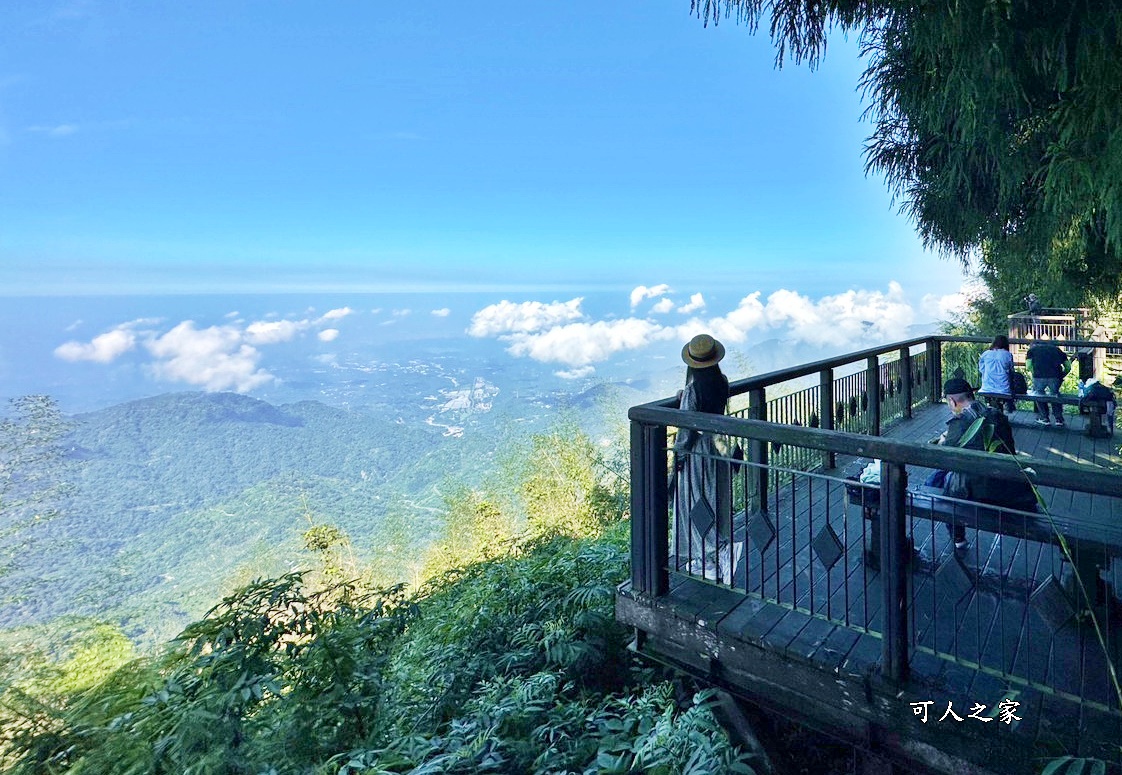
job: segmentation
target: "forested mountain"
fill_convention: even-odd
[[[306,569],[244,584],[165,643],[138,655],[115,625],[58,620],[35,643],[12,631],[0,633],[0,769],[10,773],[239,772],[365,773],[410,772],[751,772],[764,758],[735,748],[714,717],[714,695],[642,663],[624,647],[629,634],[611,616],[615,585],[627,575],[627,480],[612,472],[611,452],[572,424],[529,437],[510,473],[447,501],[434,539],[437,559],[419,585],[379,587],[357,565],[341,575],[330,550],[346,540],[331,523],[320,522],[307,554],[290,550],[284,557]],[[69,529],[90,545],[116,530],[117,562],[126,578],[124,556],[143,555],[134,566],[154,569],[163,562],[211,576],[251,544],[250,534],[284,540],[293,493],[305,504],[324,493],[379,492],[368,459],[387,450],[368,441],[351,458],[326,454],[295,476],[299,452],[318,438],[324,448],[354,447],[379,424],[367,418],[313,404],[275,407],[239,397],[178,395],[127,405],[82,421],[73,448],[86,462],[82,477],[110,476],[122,465],[140,481],[105,496],[130,514],[115,522],[59,519],[52,527]],[[134,573],[136,590],[97,567],[105,558],[92,549],[84,556],[59,550],[56,578],[82,575],[79,565],[90,559],[88,576],[110,611],[113,594],[131,593],[138,618],[164,585]],[[205,471],[216,471],[209,456],[238,469],[222,493],[191,492]],[[376,476],[385,481],[425,475],[418,459],[401,454]],[[158,477],[144,474],[153,459],[173,469]],[[522,505],[513,507],[499,495],[505,489],[523,494]],[[419,446],[427,439],[398,432],[392,437]],[[84,494],[75,501],[93,505],[101,490]]]
[[[422,424],[405,425],[384,416],[331,407],[310,400],[278,407],[237,393],[176,393],[130,402],[73,418],[76,426],[67,443],[76,488],[61,517],[36,530],[34,543],[14,573],[0,579],[0,626],[39,623],[64,614],[107,617],[137,641],[171,636],[235,585],[255,576],[290,570],[300,551],[302,533],[314,524],[327,521],[345,530],[361,555],[387,543],[415,546],[433,533],[443,484],[450,472],[486,466],[491,454],[475,449],[471,439],[443,439],[439,428]]]

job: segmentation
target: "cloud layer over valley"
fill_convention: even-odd
[[[814,299],[791,290],[780,289],[763,298],[759,291],[744,296],[734,308],[722,314],[706,315],[708,305],[700,292],[679,301],[670,285],[638,286],[630,294],[630,316],[595,318],[583,309],[584,297],[546,303],[531,301],[518,303],[507,300],[483,308],[474,314],[467,332],[474,337],[491,337],[505,343],[508,354],[562,367],[556,374],[563,377],[584,377],[592,373],[596,365],[621,352],[637,350],[661,342],[683,343],[698,333],[709,332],[731,346],[747,346],[752,336],[779,339],[839,352],[904,339],[911,324],[934,317],[919,318],[898,282],[890,282],[886,290],[851,290]],[[961,308],[961,293],[952,298],[924,299],[918,314],[946,316]],[[664,317],[673,312],[680,316],[677,321]]]
[[[320,341],[332,341],[340,332],[326,325],[354,314],[348,306],[331,310],[321,316],[313,318],[242,321],[234,314],[223,324],[200,327],[192,320],[185,320],[167,328],[159,320],[142,319],[126,322],[94,337],[89,342],[67,341],[54,350],[55,356],[66,361],[89,361],[108,364],[135,350],[150,356],[146,367],[155,379],[182,383],[212,391],[232,390],[245,393],[273,381],[276,377],[260,365],[263,355],[261,348],[289,342],[306,332],[315,331]]]
[[[828,355],[907,338],[910,325],[943,319],[960,309],[970,289],[941,298],[927,297],[912,305],[900,284],[891,281],[884,290],[853,289],[815,299],[790,289],[748,293],[733,303],[716,301],[691,288],[681,292],[667,284],[639,285],[629,293],[553,300],[507,298],[489,303],[472,296],[447,296],[418,309],[391,303],[375,307],[351,300],[324,313],[242,315],[236,312],[207,316],[131,319],[94,332],[87,338],[76,338],[73,330],[87,327],[80,321],[66,327],[66,341],[51,347],[57,360],[107,367],[118,362],[138,369],[151,380],[214,391],[250,392],[277,382],[277,358],[293,353],[292,343],[303,341],[317,349],[310,356],[319,364],[336,361],[336,353],[351,353],[360,360],[369,356],[370,343],[390,344],[408,337],[493,341],[508,357],[543,364],[564,380],[594,376],[598,367],[626,354],[672,355],[695,334],[707,331],[723,341],[731,350],[745,351],[769,338],[817,349]]]

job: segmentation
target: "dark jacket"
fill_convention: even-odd
[[[1068,370],[1068,357],[1059,347],[1048,342],[1042,342],[1031,345],[1025,355],[1026,360],[1032,363],[1032,376],[1039,378],[1055,378],[1062,379]]]
[[[949,446],[960,446],[966,449],[986,450],[986,426],[989,426],[992,451],[1002,454],[1017,454],[1011,426],[1006,416],[997,410],[975,400],[959,414],[948,420],[945,444]],[[967,473],[966,478],[969,500],[1028,511],[1035,511],[1037,502],[1031,486],[1027,480],[1010,480]],[[974,436],[962,442],[969,429],[978,417],[985,417],[983,425]]]
[[[1096,382],[1088,387],[1080,402],[1081,406],[1087,403],[1098,401],[1108,402],[1116,402],[1116,397],[1113,391],[1100,383]]]

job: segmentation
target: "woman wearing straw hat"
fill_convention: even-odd
[[[738,552],[729,550],[732,528],[732,479],[727,440],[721,435],[684,428],[678,431],[674,447],[675,469],[673,492],[675,521],[673,545],[670,550],[672,566],[677,570],[730,583]],[[699,334],[682,348],[682,358],[687,367],[685,388],[679,393],[679,408],[686,411],[725,414],[729,396],[729,381],[718,366],[725,353],[725,346],[708,334]]]

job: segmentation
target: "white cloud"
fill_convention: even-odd
[[[815,345],[839,348],[879,342],[888,342],[904,337],[914,318],[913,310],[906,301],[901,286],[894,281],[889,284],[888,292],[861,290],[851,290],[814,301],[796,292],[784,289],[771,294],[763,311],[764,323],[769,329],[785,329],[786,338]]]
[[[470,335],[476,337],[495,336],[516,333],[528,333],[538,331],[583,318],[585,314],[579,309],[584,297],[578,297],[566,302],[554,302],[550,303],[532,302],[515,303],[504,300],[496,304],[488,306],[473,315],[468,331]]]
[[[655,286],[649,287],[642,285],[638,286],[631,291],[630,298],[630,305],[632,309],[636,308],[640,302],[645,299],[658,297],[666,294],[671,290],[669,285],[665,284],[660,284]]]
[[[273,375],[258,367],[261,355],[258,350],[242,341],[242,332],[231,326],[214,326],[197,330],[193,321],[183,321],[169,331],[146,342],[145,347],[157,360],[152,366],[153,372],[160,378],[196,385],[209,391],[230,390],[245,392],[274,380]]]
[[[88,343],[69,341],[55,349],[55,355],[63,360],[76,361],[83,360],[108,363],[141,344],[152,360],[148,367],[151,373],[162,379],[194,385],[210,391],[231,390],[246,392],[276,378],[261,366],[262,354],[258,348],[288,342],[322,327],[324,321],[337,320],[352,314],[350,308],[339,308],[317,318],[259,320],[246,324],[233,313],[226,314],[222,325],[198,328],[193,321],[182,321],[170,329],[159,319],[141,319],[122,324],[95,337]],[[338,328],[329,327],[316,331],[316,336],[323,342],[334,341],[340,334]]]
[[[290,341],[301,331],[310,326],[308,321],[277,320],[279,321],[259,321],[249,324],[245,330],[245,337],[249,343],[256,345],[271,344]]]
[[[560,363],[571,368],[584,367],[605,360],[615,353],[642,347],[656,340],[674,337],[674,330],[646,320],[628,318],[620,320],[572,323],[557,326],[541,332],[512,334],[507,338],[511,343],[507,351],[516,356],[527,356],[537,361]]]
[[[490,336],[506,343],[509,354],[566,367],[556,374],[570,378],[588,375],[587,369],[623,351],[640,349],[656,342],[669,341],[684,343],[697,333],[710,333],[727,344],[749,344],[763,332],[769,337],[831,349],[857,348],[904,338],[915,316],[898,282],[890,282],[887,291],[851,290],[815,300],[786,288],[775,292],[763,300],[759,291],[743,297],[734,309],[720,316],[694,316],[678,326],[665,326],[651,319],[637,318],[590,320],[580,309],[581,298],[566,303],[504,302],[484,308],[473,316],[469,334],[479,337]],[[707,308],[702,294],[694,294],[682,309],[697,312]],[[649,289],[632,291],[631,300],[642,300]],[[653,313],[668,310],[664,298],[652,308]]]
[[[406,308],[404,309],[396,309],[392,311],[392,315],[396,317],[404,317],[410,315],[413,310]]]
[[[920,301],[920,313],[928,320],[933,319],[943,321],[951,320],[965,313],[970,303],[980,298],[988,296],[988,290],[979,280],[968,280],[962,284],[957,292],[943,295],[925,294]]]
[[[354,310],[349,307],[343,307],[330,310],[323,315],[319,320],[319,322],[342,319],[354,313]]]
[[[451,314],[451,310],[446,307],[444,308],[432,310],[431,314],[436,317],[441,318],[446,318]]]
[[[55,349],[54,354],[61,359],[69,361],[92,361],[102,363],[109,363],[121,355],[133,349],[136,344],[136,334],[125,327],[118,327],[108,332],[98,335],[90,342],[85,344],[74,341],[66,342]]]
[[[751,331],[766,331],[779,338],[823,347],[840,348],[892,341],[906,337],[907,329],[914,321],[914,313],[898,283],[890,282],[888,291],[851,290],[815,300],[791,290],[782,289],[773,293],[762,303],[759,291],[743,298],[736,309],[724,316],[704,320],[694,319],[679,328],[684,337],[707,331],[727,342],[746,342]]]
[[[686,314],[705,309],[706,305],[703,295],[699,292],[692,295],[688,303],[679,307],[677,311],[681,313]]]
[[[674,307],[673,301],[669,298],[662,298],[650,308],[652,313],[663,314],[670,312]]]
[[[554,372],[555,375],[564,379],[579,379],[590,375],[595,372],[595,367],[591,366],[586,366],[567,370],[562,370]]]
[[[736,343],[745,341],[747,332],[760,326],[765,321],[765,308],[759,299],[761,294],[757,291],[741,299],[737,307],[726,315],[705,321],[695,319],[679,327],[684,341],[699,333],[709,332],[723,341]]]

